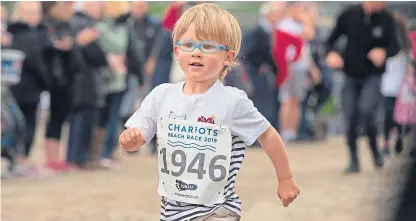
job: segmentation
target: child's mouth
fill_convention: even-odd
[[[189,64],[191,65],[189,66],[199,67],[203,67],[204,65],[198,62],[193,62]]]

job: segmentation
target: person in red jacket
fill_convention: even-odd
[[[165,12],[165,15],[162,23],[165,30],[172,32],[175,24],[179,19],[184,11],[192,6],[193,6],[199,3],[207,3],[207,1],[191,2],[193,1],[175,1],[177,2],[172,2],[167,8]]]
[[[412,31],[411,30],[409,34],[411,42],[412,42],[413,52],[413,59],[416,60],[416,29]]]
[[[179,2],[172,2],[167,8],[165,12],[165,15],[162,22],[164,29],[165,29],[171,32],[172,31],[175,24],[179,19],[181,15],[182,11],[182,8],[186,2],[182,1],[177,1]]]
[[[280,126],[282,138],[287,141],[296,139],[296,133],[300,117],[300,104],[305,94],[308,69],[311,63],[311,54],[307,40],[312,40],[315,36],[314,27],[308,13],[306,12],[304,3],[296,2],[291,2],[287,9],[287,16],[278,23],[275,32],[273,54],[279,72],[276,79],[276,85],[279,89],[279,99],[281,106],[279,113],[280,115]]]

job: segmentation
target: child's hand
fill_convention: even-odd
[[[120,145],[124,150],[129,151],[136,151],[139,147],[145,143],[144,139],[139,129],[135,128],[128,128],[122,132],[119,138],[119,141]]]
[[[278,181],[278,188],[277,193],[284,207],[288,207],[290,203],[292,203],[300,193],[300,190],[298,186],[293,178],[289,178],[289,179]]]

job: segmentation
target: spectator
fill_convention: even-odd
[[[176,2],[172,2],[172,3],[168,5],[167,9],[165,11],[165,15],[163,21],[163,28],[168,31],[171,32],[172,32],[175,24],[179,19],[186,6],[186,2],[182,1],[178,1]]]
[[[311,57],[310,48],[308,42],[315,38],[315,29],[308,13],[305,9],[305,3],[293,2],[288,6],[288,13],[286,17],[278,23],[278,31],[276,35],[277,46],[274,54],[279,71],[279,75],[276,82],[279,88],[279,99],[281,103],[280,115],[281,131],[282,140],[290,141],[296,139],[300,116],[300,102],[304,99],[308,70],[311,63]],[[286,62],[291,60],[290,65]]]
[[[379,152],[377,142],[377,128],[374,117],[374,111],[378,106],[381,100],[380,87],[381,76],[385,71],[385,59],[394,55],[398,52],[399,48],[397,43],[394,18],[386,11],[384,2],[364,2],[358,5],[351,6],[343,11],[339,16],[333,30],[326,43],[328,50],[327,63],[332,68],[343,68],[346,77],[342,92],[342,107],[347,126],[347,141],[350,153],[350,162],[345,171],[347,173],[356,173],[360,171],[357,149],[357,132],[361,121],[364,124],[369,140],[370,147],[373,154],[374,165],[378,168],[384,166],[384,161],[383,157]],[[333,50],[335,43],[344,34],[347,38],[347,45],[342,58],[338,53]]]
[[[397,26],[397,37],[400,49],[399,53],[393,57],[389,58],[386,63],[386,72],[383,74],[381,84],[381,92],[384,97],[384,111],[385,115],[384,120],[384,141],[385,141],[383,150],[385,154],[389,155],[390,151],[389,139],[392,129],[397,129],[398,134],[395,146],[396,153],[400,153],[403,148],[403,143],[404,127],[396,123],[393,118],[393,114],[397,96],[401,85],[402,85],[406,75],[411,71],[411,56],[412,46],[407,29],[407,23],[404,17],[397,12],[392,15],[394,15]]]
[[[410,30],[409,35],[410,38],[412,43],[412,47],[413,51],[412,56],[414,60],[416,59],[416,24],[414,24],[415,26],[415,27],[414,27]]]
[[[67,162],[73,169],[86,168],[91,144],[92,136],[98,109],[104,105],[105,90],[103,88],[103,83],[100,70],[107,67],[107,61],[104,53],[98,43],[99,33],[94,27],[96,23],[102,16],[102,4],[99,2],[77,2],[77,11],[70,21],[71,26],[75,34],[75,45],[73,57],[74,61],[74,70],[75,78],[73,83],[71,104],[72,106],[70,117],[70,126],[67,157]]]
[[[1,162],[2,168],[1,179],[8,177],[9,173],[15,169],[16,163],[16,159],[21,158],[25,143],[21,138],[24,137],[25,129],[24,118],[12,94],[9,89],[10,86],[18,83],[19,82],[23,60],[18,59],[24,59],[24,53],[13,49],[7,52],[6,51],[11,45],[13,40],[11,34],[7,31],[8,17],[8,10],[1,4],[1,20],[2,18],[1,35],[2,61],[1,98],[1,120],[0,124],[1,130]],[[5,58],[6,53],[23,56],[22,58],[14,59],[10,57]],[[11,71],[8,73],[3,73],[4,70]],[[4,63],[6,58],[7,64]]]
[[[244,71],[248,71],[255,86],[254,89],[254,93],[252,98],[255,105],[263,115],[265,115],[272,123],[277,124],[277,89],[274,91],[270,91],[269,87],[264,87],[265,83],[267,86],[267,71],[277,75],[277,70],[276,65],[272,56],[272,47],[273,31],[277,22],[284,12],[286,2],[269,2],[262,4],[260,11],[260,17],[258,23],[249,31],[243,35],[243,46],[239,56],[244,65],[236,68],[239,69],[244,68]],[[271,102],[272,107],[269,106]]]
[[[161,49],[161,44],[164,37],[164,32],[160,23],[147,12],[148,2],[144,1],[131,2],[131,15],[129,21],[129,41],[127,54],[128,72],[127,90],[124,96],[122,105],[121,114],[122,118],[125,120],[136,111],[137,104],[145,94],[144,93],[155,68],[157,58]],[[141,86],[143,90],[139,90]]]
[[[107,93],[104,106],[100,108],[98,128],[94,136],[91,159],[93,165],[96,158],[101,158],[99,164],[106,168],[111,168],[113,164],[113,152],[118,142],[117,138],[120,125],[120,110],[123,94],[126,88],[126,78],[127,72],[126,61],[126,57],[128,45],[128,29],[127,20],[129,17],[129,2],[106,2],[104,6],[104,19],[97,24],[97,28],[100,34],[99,39],[100,46],[106,54],[109,67],[109,72],[107,72],[107,83],[106,87]],[[101,156],[95,156],[96,153],[101,154]]]
[[[46,167],[57,172],[66,171],[68,168],[64,160],[60,160],[60,142],[63,124],[66,120],[70,110],[70,99],[71,93],[70,89],[73,78],[71,55],[73,46],[73,38],[72,31],[69,25],[68,20],[73,14],[72,2],[52,2],[43,3],[44,22],[48,29],[48,38],[52,45],[44,53],[47,66],[50,74],[51,84],[47,89],[50,95],[50,108],[46,131],[46,138],[44,142]]]
[[[43,174],[44,170],[36,167],[29,159],[33,143],[36,128],[37,114],[37,107],[40,100],[40,93],[51,86],[51,81],[43,54],[49,44],[47,40],[47,31],[46,26],[41,23],[42,17],[42,10],[40,2],[18,2],[12,15],[12,22],[8,25],[7,30],[12,36],[13,41],[10,46],[12,49],[16,49],[24,52],[26,57],[23,63],[21,81],[16,85],[10,88],[24,117],[26,132],[24,136],[25,145],[24,152],[21,159],[19,158],[20,165],[16,168],[16,172],[28,175],[38,175]]]
[[[315,27],[316,37],[309,41],[312,59],[309,71],[310,74],[308,82],[310,82],[306,95],[302,102],[301,107],[302,110],[301,115],[301,121],[298,130],[298,135],[297,140],[309,140],[322,139],[326,136],[327,128],[324,126],[319,129],[319,118],[315,118],[318,116],[322,106],[327,102],[331,95],[332,83],[332,71],[325,65],[324,41],[321,36],[322,31],[316,24],[318,16],[318,7],[316,3],[308,3],[306,9],[308,14]],[[316,101],[311,103],[312,98]],[[314,116],[312,118],[308,116]]]

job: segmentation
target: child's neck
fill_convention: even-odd
[[[195,81],[190,79],[186,79],[185,84],[183,88],[183,93],[187,95],[200,94],[202,94],[208,91],[211,86],[217,81],[216,79],[204,81],[202,82]]]

